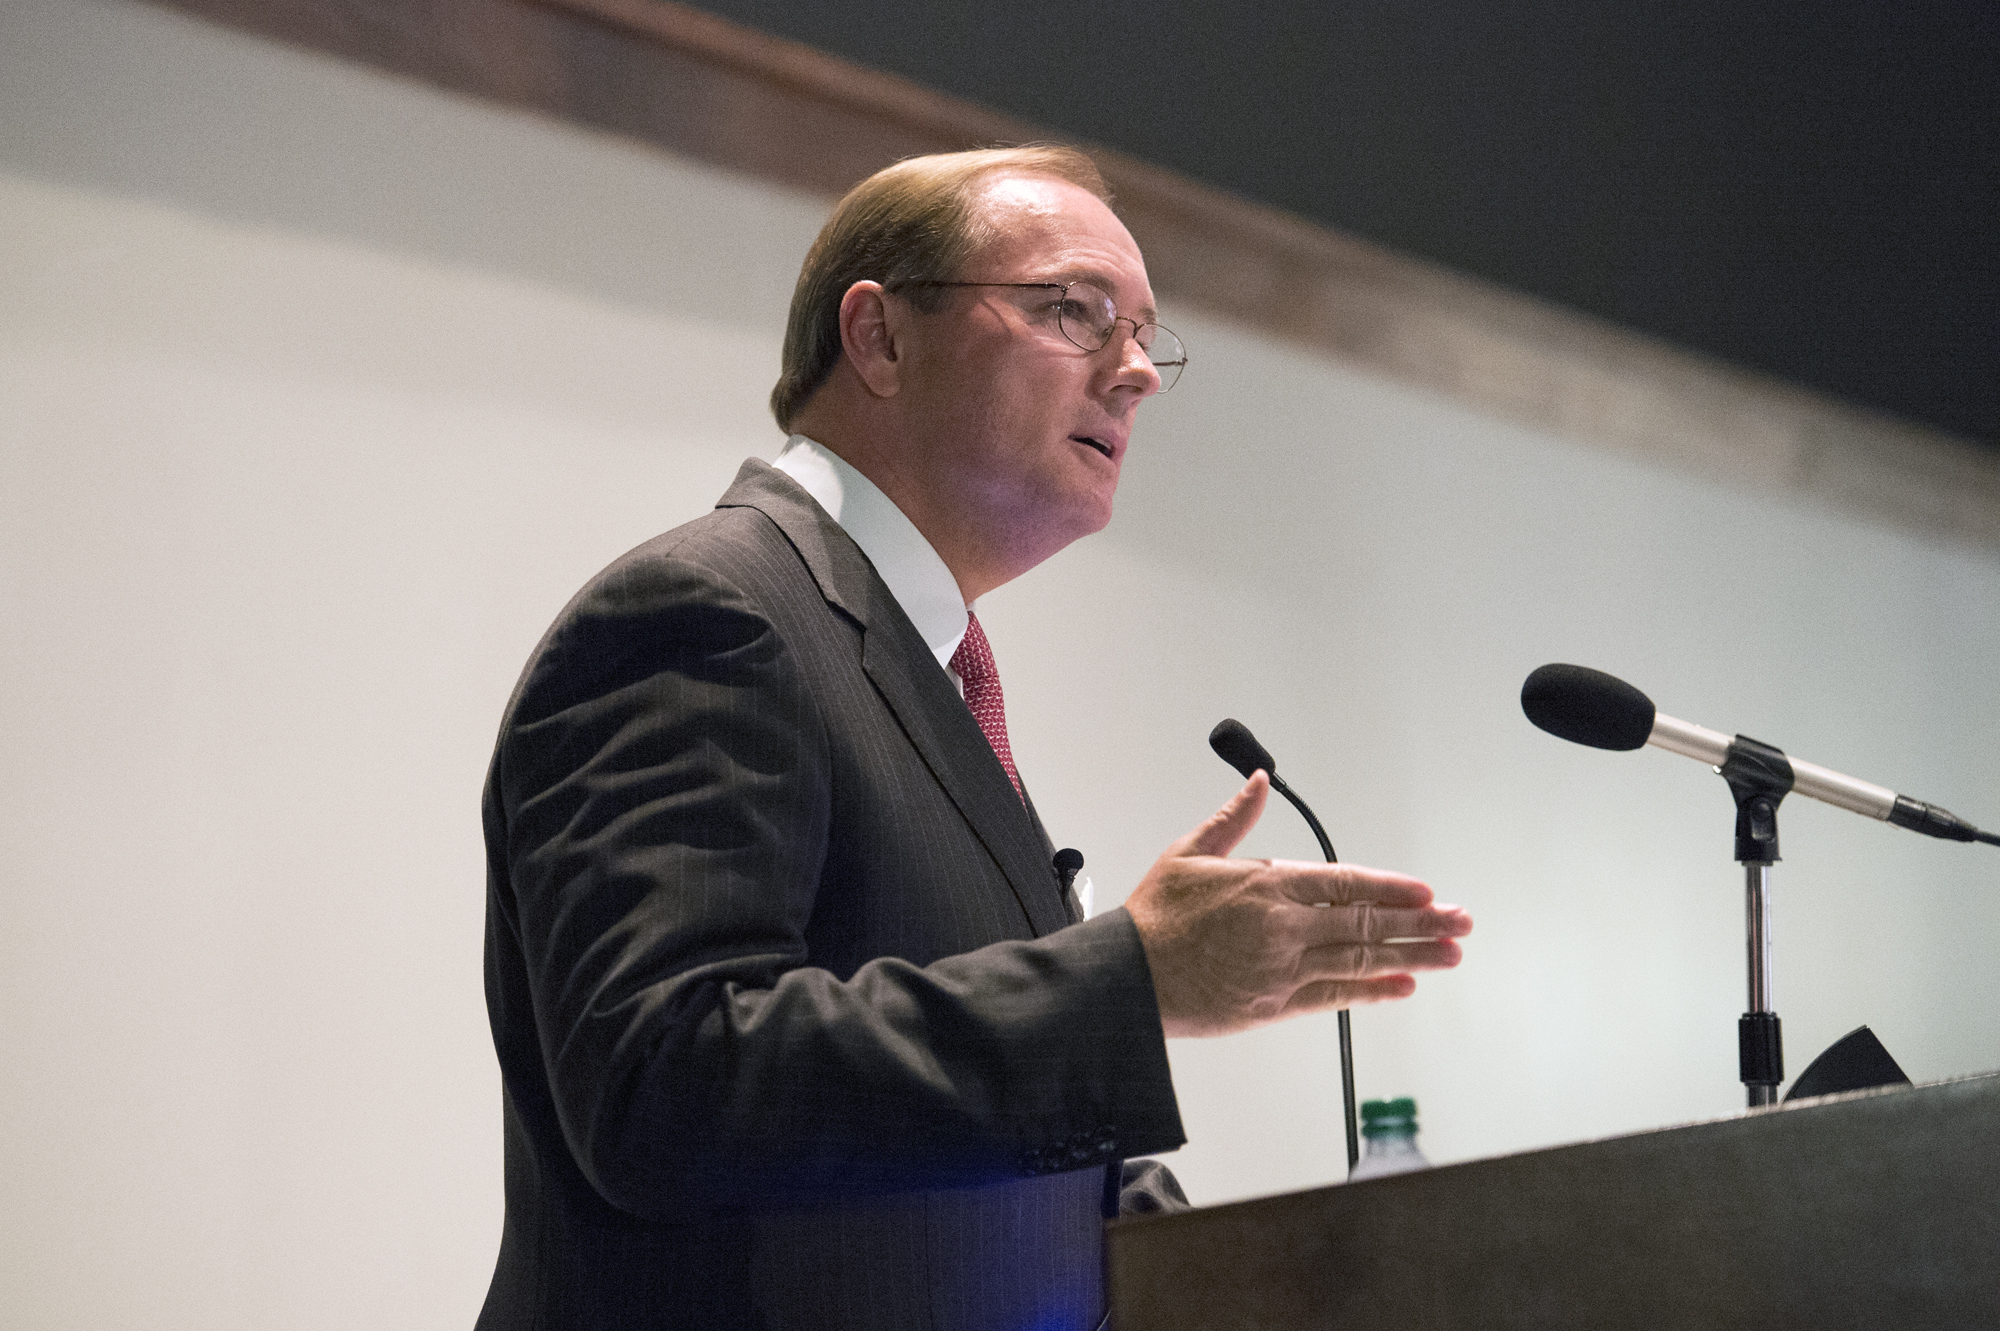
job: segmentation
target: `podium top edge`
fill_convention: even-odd
[[[1641,1143],[1650,1138],[1692,1130],[1723,1128],[1755,1121],[1779,1119],[1798,1112],[1822,1111],[1863,1102],[1951,1092],[1971,1086],[2000,1092],[2000,1069],[1919,1083],[1891,1085],[1837,1093],[1743,1110],[1723,1115],[1450,1162],[1413,1174],[1399,1175],[1369,1182],[1392,1185],[1406,1180],[1492,1166],[1508,1162],[1623,1143]],[[1183,1212],[1123,1217],[1106,1223],[1113,1228],[1165,1224],[1195,1216],[1216,1216],[1238,1209],[1281,1204],[1345,1189],[1347,1181],[1341,1181],[1199,1207]]]

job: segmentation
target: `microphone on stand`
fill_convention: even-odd
[[[1523,685],[1521,700],[1526,717],[1543,730],[1576,743],[1609,750],[1632,750],[1650,744],[1728,771],[1734,765],[1757,764],[1787,790],[1937,838],[2000,845],[2000,833],[1982,831],[1944,809],[1787,755],[1742,735],[1732,737],[1658,713],[1650,697],[1621,679],[1587,667],[1549,663],[1531,673]]]
[[[1308,806],[1275,771],[1275,760],[1240,721],[1227,717],[1213,728],[1209,737],[1210,747],[1247,780],[1258,770],[1266,772],[1272,788],[1285,797],[1304,816],[1329,864],[1338,859],[1323,826]],[[1355,1100],[1350,1015],[1344,1007],[1337,1014],[1346,1149],[1350,1174],[1359,1160],[1359,1138]]]
[[[1649,744],[1708,763],[1726,780],[1736,804],[1735,858],[1745,870],[1748,1009],[1739,1022],[1739,1072],[1752,1108],[1776,1103],[1776,1090],[1783,1080],[1782,1034],[1771,993],[1771,875],[1779,856],[1777,813],[1780,802],[1793,791],[1931,836],[2000,845],[2000,835],[1983,832],[1945,810],[1792,757],[1776,748],[1740,734],[1732,737],[1661,714],[1645,694],[1618,678],[1586,667],[1558,663],[1540,666],[1523,682],[1521,707],[1534,725],[1572,742],[1610,750],[1633,750]]]

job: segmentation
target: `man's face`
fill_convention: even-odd
[[[1024,569],[1107,523],[1138,404],[1160,388],[1159,376],[1122,321],[1107,346],[1092,353],[1066,340],[1052,315],[1058,291],[976,287],[948,289],[938,313],[918,317],[905,371],[906,403],[921,426],[927,482],[952,511],[1006,545]],[[1153,299],[1142,258],[1129,233],[1105,205],[1086,190],[1047,176],[1001,176],[984,184],[984,213],[997,237],[956,276],[967,282],[1090,282],[1110,293],[1120,314],[1144,323],[1153,317]]]

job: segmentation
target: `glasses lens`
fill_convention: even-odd
[[[1156,325],[1145,325],[1139,338],[1161,379],[1161,393],[1173,387],[1186,364],[1187,356],[1184,346],[1178,337],[1168,329]]]
[[[1059,326],[1065,338],[1081,349],[1094,352],[1107,345],[1118,326],[1120,317],[1109,294],[1088,282],[1071,283],[1058,309]],[[1146,352],[1161,377],[1162,393],[1173,386],[1186,362],[1186,352],[1179,338],[1169,330],[1156,324],[1135,324],[1133,337]]]
[[[1069,285],[1059,311],[1060,328],[1067,339],[1083,350],[1094,351],[1101,349],[1109,340],[1115,322],[1115,308],[1110,296],[1098,287],[1085,282],[1077,282]]]

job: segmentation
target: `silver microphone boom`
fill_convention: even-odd
[[[1559,737],[1596,747],[1622,749],[1651,745],[1720,768],[1747,746],[1757,746],[1790,766],[1791,790],[1846,810],[1940,838],[2000,845],[2000,834],[1984,832],[1947,811],[1862,780],[1771,750],[1741,736],[1732,736],[1658,713],[1648,697],[1618,678],[1585,667],[1551,664],[1532,672],[1522,690],[1523,707],[1532,722]]]

